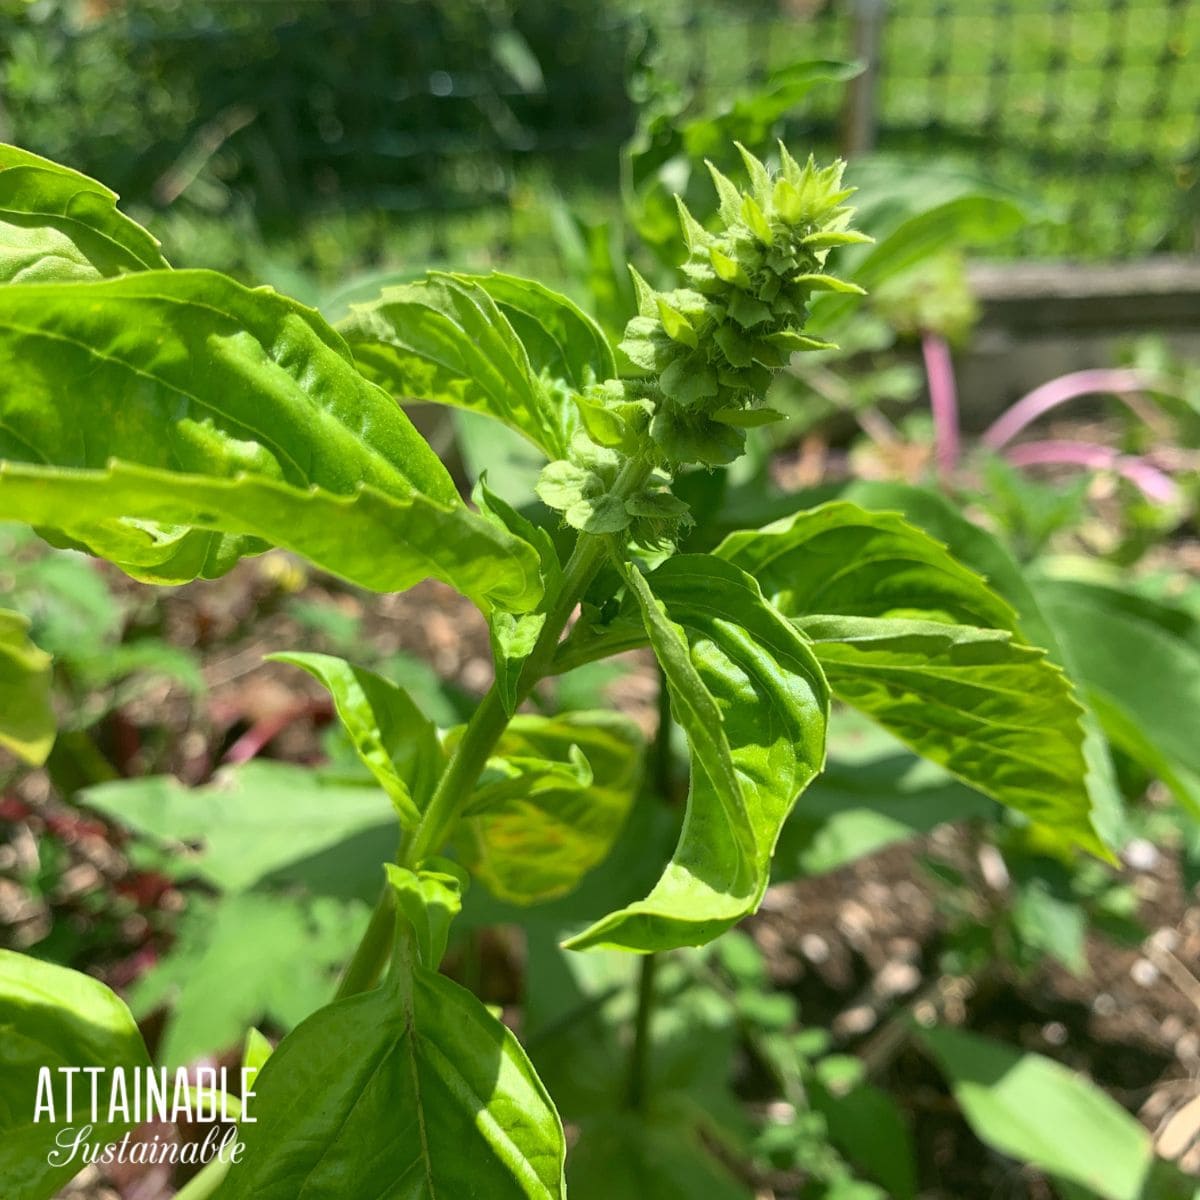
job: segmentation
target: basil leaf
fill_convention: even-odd
[[[943,543],[953,557],[985,578],[989,586],[1012,605],[1017,613],[1019,633],[1031,644],[1039,646],[1075,680],[1079,675],[1068,647],[1056,633],[1012,555],[993,535],[969,521],[943,496],[931,490],[897,483],[856,481],[843,490],[842,497],[870,509],[893,509]],[[1109,847],[1119,847],[1125,842],[1123,802],[1104,732],[1086,697],[1076,694],[1082,706],[1083,751],[1087,767],[1086,783],[1095,827]]]
[[[414,827],[439,778],[445,760],[435,726],[420,711],[404,689],[373,672],[326,654],[291,652],[265,656],[270,661],[289,663],[308,672],[326,687],[359,758],[388,795],[404,828]]]
[[[1166,784],[1180,802],[1200,814],[1200,745],[1197,741],[1195,715],[1200,709],[1200,625],[1187,614],[1114,589],[1076,582],[1036,580],[1032,584],[1039,603],[1069,653],[1079,681],[1111,741]]]
[[[384,1195],[423,1200],[484,1195],[490,1200],[563,1200],[565,1143],[561,1124],[552,1102],[513,1034],[475,996],[422,963],[413,934],[403,921],[392,968],[383,986],[322,1008],[280,1043],[256,1080],[255,1124],[242,1126],[246,1158],[232,1168],[219,1194],[221,1200],[294,1200],[297,1195],[331,1195],[343,1200],[377,1200]]]
[[[796,622],[808,637],[836,695],[874,719],[919,754],[939,764],[977,790],[1047,826],[1065,838],[1106,858],[1108,853],[1092,828],[1078,705],[1066,676],[1038,650],[1015,643],[1008,632],[934,622],[816,615]]]
[[[51,658],[28,638],[29,622],[22,614],[0,609],[0,744],[31,765],[41,765],[48,755],[55,739],[56,725],[51,702]]]
[[[463,863],[500,899],[524,906],[560,897],[576,887],[584,875],[607,857],[626,820],[641,779],[643,740],[636,724],[615,713],[578,712],[551,718],[517,715],[510,724],[484,777],[470,800],[455,843]],[[583,756],[584,774],[571,764],[574,756]]]
[[[49,1164],[46,1156],[56,1148],[56,1137],[65,1127],[90,1124],[90,1089],[77,1082],[73,1122],[66,1117],[67,1086],[57,1067],[139,1070],[151,1065],[142,1038],[125,1004],[99,981],[80,973],[0,948],[0,1194],[24,1200],[50,1200],[82,1167],[78,1160],[58,1167]],[[54,1121],[44,1114],[39,1124],[33,1121],[38,1092],[39,1067],[53,1071]],[[107,1104],[102,1102],[103,1114],[90,1140],[105,1143],[118,1140],[129,1125],[107,1123]]]
[[[117,194],[91,178],[16,147],[0,144],[0,283],[54,282],[109,277],[127,272],[167,268],[155,238],[116,209]]]
[[[870,617],[912,617],[1007,630],[1016,628],[1016,613],[1010,604],[990,588],[982,577],[955,560],[944,545],[894,512],[872,512],[845,501],[834,501],[757,529],[728,535],[714,552],[752,575],[773,605],[790,618],[818,613]]]
[[[345,345],[316,313],[266,290],[250,291],[213,272],[148,272],[97,283],[0,287],[0,351],[11,367],[0,376],[0,461],[0,515],[51,529],[141,578],[170,583],[224,573],[240,557],[279,544],[354,582],[380,590],[400,589],[432,575],[487,606],[495,599],[520,610],[538,599],[535,551],[464,507],[443,465],[392,401],[358,374]]]
[[[395,892],[401,918],[410,927],[418,961],[431,971],[436,971],[445,953],[450,926],[461,910],[465,878],[458,867],[447,860],[438,860],[438,868],[415,871],[389,863],[385,867],[389,883]]]
[[[647,952],[707,942],[754,910],[766,888],[775,842],[797,796],[823,766],[829,697],[826,681],[806,639],[764,600],[754,580],[733,565],[710,556],[684,555],[669,559],[648,578],[632,572],[628,580],[669,687],[674,716],[687,734],[692,760],[692,782],[682,834],[671,862],[650,896],[600,920],[566,943],[573,950],[601,945]]]
[[[1001,239],[1020,230],[1028,221],[1027,215],[1017,203],[1001,195],[969,194],[934,205],[908,218],[864,254],[854,267],[854,280],[867,291],[876,291],[882,284],[949,247]],[[858,306],[856,297],[838,295],[814,303],[805,331],[820,334],[836,328]]]
[[[973,818],[982,820],[995,815],[995,803],[956,780],[935,763],[917,757],[878,726],[851,709],[836,712],[829,739],[829,761],[819,778],[802,794],[782,831],[774,858],[772,876],[775,881],[827,873],[891,845],[928,832],[942,824]]]
[[[363,373],[401,400],[422,400],[467,409],[497,419],[528,439],[551,460],[565,457],[577,419],[567,390],[540,376],[512,323],[489,293],[470,277],[431,272],[424,281],[385,289],[374,303],[352,306],[351,315],[339,324]],[[554,336],[543,327],[539,347]],[[522,313],[523,327],[533,319]]]
[[[535,281],[498,272],[485,275],[459,275],[458,279],[477,285],[491,297],[512,326],[526,349],[533,371],[540,376],[561,381],[580,392],[590,384],[616,377],[617,370],[612,349],[604,332],[593,319],[566,297]]]

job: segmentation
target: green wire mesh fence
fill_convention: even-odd
[[[268,0],[0,0],[0,134],[111,181],[134,206],[215,211],[237,204],[266,228],[327,212],[373,212],[422,223],[435,257],[464,213],[487,213],[498,238],[516,237],[531,187],[550,186],[614,197],[619,149],[637,120],[627,81],[653,74],[691,92],[695,109],[722,104],[799,59],[860,57],[869,67],[856,83],[820,90],[791,120],[790,136],[821,148],[945,159],[1040,199],[1055,222],[1038,225],[998,253],[1116,259],[1197,248],[1200,182],[1200,4],[1190,0],[625,0]]]

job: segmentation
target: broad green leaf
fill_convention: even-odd
[[[1067,678],[1040,651],[1014,642],[1008,632],[922,621],[816,615],[796,622],[808,637],[835,694],[877,721],[917,753],[941,765],[964,782],[1099,855],[1108,856],[1091,825],[1079,713]]]
[[[88,177],[16,147],[0,144],[0,283],[61,282],[109,277],[128,272],[166,268],[157,240],[116,209],[117,194]]]
[[[485,275],[459,276],[487,292],[514,329],[524,346],[535,374],[564,382],[577,392],[592,384],[615,377],[617,370],[611,345],[599,325],[568,298],[535,281],[498,272]]]
[[[550,459],[565,458],[576,420],[569,392],[538,373],[523,342],[502,309],[483,287],[469,277],[432,272],[423,282],[384,289],[377,302],[353,306],[351,315],[339,324],[363,373],[400,400],[421,400],[450,405],[491,416],[526,437]],[[554,335],[543,328],[543,338],[554,341]],[[523,311],[522,322],[526,327],[532,318]]]
[[[222,771],[210,785],[189,789],[168,776],[117,781],[84,790],[80,802],[137,833],[173,848],[199,847],[193,856],[184,858],[177,869],[227,891],[239,891],[276,877],[307,882],[305,866],[327,851],[353,838],[380,836],[383,854],[373,858],[376,865],[395,853],[395,819],[385,798],[372,787],[337,785],[312,770],[288,764],[255,761]],[[371,881],[372,894],[378,887],[377,874]]]
[[[1041,579],[1033,582],[1036,597],[1070,655],[1079,681],[1111,740],[1170,787],[1179,801],[1200,814],[1200,742],[1197,738],[1197,714],[1200,710],[1200,633],[1196,622],[1185,613],[1146,601],[1137,596],[1098,585]]]
[[[852,712],[836,712],[829,740],[829,760],[824,771],[802,794],[784,826],[775,854],[772,875],[777,880],[828,873],[890,845],[928,832],[944,823],[992,816],[995,804],[976,791],[963,785],[936,764],[914,755],[893,737]]]
[[[305,670],[325,686],[332,696],[336,711],[359,757],[390,798],[405,829],[414,827],[440,776],[444,759],[435,725],[423,715],[403,688],[375,673],[330,655],[292,652],[267,655],[269,660],[287,663]]]
[[[147,272],[100,283],[0,287],[0,353],[13,367],[0,376],[0,516],[55,530],[72,544],[109,558],[139,578],[168,583],[221,574],[239,558],[275,544],[297,551],[327,570],[375,590],[399,590],[432,575],[487,606],[491,597],[518,609],[538,599],[534,550],[464,507],[446,470],[394,402],[358,374],[347,347],[316,313],[267,290],[250,291],[211,271]]]
[[[22,614],[0,609],[0,744],[32,766],[44,762],[54,742],[56,727],[51,701],[51,658],[28,639],[29,622]]]
[[[142,1038],[125,1004],[99,981],[75,971],[0,949],[0,1194],[18,1200],[50,1200],[83,1166],[79,1161],[52,1167],[46,1157],[57,1148],[55,1139],[63,1129],[90,1123],[90,1089],[76,1077],[74,1119],[66,1117],[67,1087],[58,1067],[136,1070],[150,1065]],[[54,1122],[43,1113],[41,1122],[33,1123],[40,1067],[53,1071]],[[119,1140],[128,1125],[105,1123],[106,1107],[90,1141],[109,1142]]]
[[[789,617],[825,614],[871,617],[913,617],[1008,630],[1015,629],[1016,613],[978,574],[956,561],[943,544],[894,513],[869,511],[841,500],[826,504],[755,530],[730,534],[714,552],[754,577],[772,604]]]
[[[279,1044],[256,1081],[256,1124],[243,1126],[244,1160],[231,1169],[218,1200],[294,1200],[299,1196],[335,1196],[342,1200],[482,1198],[489,1200],[562,1200],[565,1140],[554,1106],[513,1034],[465,989],[420,964],[412,936],[400,935],[390,975],[381,987],[322,1008]]]
[[[519,703],[520,674],[525,662],[535,647],[550,608],[558,600],[562,579],[562,567],[552,539],[546,530],[535,525],[489,489],[485,477],[480,477],[473,497],[480,511],[500,527],[534,547],[541,563],[542,598],[536,609],[530,612],[517,613],[497,605],[487,616],[495,671],[495,679],[505,711],[511,718]]]
[[[494,758],[470,801],[455,842],[463,861],[499,899],[522,905],[544,902],[573,890],[586,873],[606,858],[625,822],[641,778],[643,742],[637,726],[617,713],[579,712],[552,718],[516,715],[497,746]],[[587,770],[582,776],[572,766],[572,757],[581,755]]]
[[[916,1036],[950,1082],[963,1114],[977,1136],[995,1150],[1089,1190],[1105,1200],[1141,1200],[1143,1186],[1152,1168],[1153,1154],[1149,1132],[1095,1085],[1049,1059],[957,1030],[937,1028],[917,1031]]]
[[[465,880],[460,868],[448,860],[439,860],[432,868],[415,871],[389,863],[385,867],[389,883],[395,893],[400,916],[410,927],[418,963],[432,971],[436,971],[445,953],[450,926],[460,912]]]
[[[823,766],[828,703],[827,683],[806,639],[766,602],[754,581],[732,564],[707,556],[683,555],[670,559],[648,578],[632,572],[628,580],[669,687],[673,714],[688,736],[693,777],[684,826],[673,859],[648,897],[606,917],[566,943],[573,949],[598,946],[650,951],[706,942],[754,910],[767,886],[772,853],[782,825],[800,792]]]
[[[345,964],[367,923],[367,908],[361,903],[348,904],[320,896],[311,900],[288,895],[248,892],[212,899],[192,894],[171,948],[130,991],[130,1005],[141,1018],[166,1005],[168,1010],[156,1057],[169,1068],[187,1065],[203,1055],[217,1055],[237,1044],[248,1025],[267,1022],[284,1029],[291,1029],[326,1002],[336,983],[336,972]],[[377,890],[379,875],[373,874],[371,890]]]
[[[1023,573],[1011,554],[994,536],[966,519],[945,497],[933,491],[896,483],[855,481],[841,493],[845,499],[871,509],[896,509],[908,520],[944,543],[953,557],[986,578],[990,587],[1008,601],[1018,613],[1019,631],[1030,644],[1045,649],[1051,660],[1062,666],[1073,681],[1078,675],[1073,658],[1042,610]],[[1076,698],[1083,706],[1084,755],[1087,766],[1086,782],[1095,828],[1109,847],[1119,847],[1125,841],[1123,803],[1105,736],[1085,697],[1077,693]]]

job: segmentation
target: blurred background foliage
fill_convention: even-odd
[[[162,235],[175,262],[238,270],[301,291],[358,269],[499,265],[536,275],[567,278],[573,247],[561,205],[596,222],[618,214],[619,150],[633,135],[639,117],[721,112],[788,91],[787,71],[800,61],[854,59],[868,0],[411,0],[0,0],[0,135],[105,180]],[[1045,218],[988,246],[989,254],[1125,259],[1158,250],[1185,251],[1196,245],[1200,73],[1187,65],[1200,39],[1200,7],[1185,0],[894,0],[882,19],[872,141],[897,175],[908,162],[938,163],[1038,194]],[[844,147],[845,79],[779,105],[788,139],[826,154]]]

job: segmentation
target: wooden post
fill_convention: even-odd
[[[863,72],[849,83],[843,114],[842,152],[845,157],[850,158],[870,152],[874,147],[877,131],[878,86],[887,0],[852,0],[853,57],[864,66]]]

